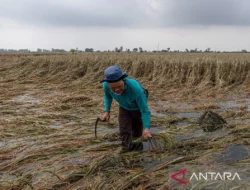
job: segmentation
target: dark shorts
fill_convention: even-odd
[[[143,128],[143,124],[142,122],[140,110],[133,111],[124,109],[120,105],[119,110],[119,117],[118,115],[119,124],[120,136],[122,141],[122,145],[126,146],[130,144],[132,140],[132,138],[137,138],[142,136]]]

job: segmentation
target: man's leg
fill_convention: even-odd
[[[119,107],[119,112],[118,119],[119,123],[120,137],[122,141],[122,145],[126,148],[129,149],[130,145],[132,141],[132,118],[130,113],[131,112],[125,109],[120,106]]]
[[[135,110],[137,111],[131,111],[132,119],[132,135],[134,138],[138,138],[142,136],[143,129],[143,125],[141,117],[141,114],[139,110]]]
[[[141,114],[139,110],[135,111],[131,111],[132,119],[132,137],[135,138],[140,138],[142,136],[143,130],[143,125],[141,117]],[[143,143],[141,142],[137,143],[133,143],[131,147],[131,149],[136,150],[143,150]]]

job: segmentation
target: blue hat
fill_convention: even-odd
[[[129,75],[125,72],[122,72],[121,68],[118,66],[111,66],[107,68],[104,73],[104,79],[100,82],[116,82],[128,76]]]

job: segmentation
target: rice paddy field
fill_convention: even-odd
[[[84,53],[76,54],[0,54],[0,190],[37,189],[41,190],[68,189],[76,189],[83,190],[88,189],[121,190],[126,189],[135,190],[210,189],[250,189],[250,54],[232,53],[202,54],[176,53],[161,54],[141,53]],[[104,70],[111,65],[120,65],[122,69],[128,73],[129,77],[139,80],[149,91],[148,105],[151,112],[151,129],[153,133],[152,141],[143,141],[144,151],[124,151],[119,140],[118,113],[118,104],[113,101],[110,122],[106,123],[98,122],[97,135],[96,139],[94,127],[96,119],[103,115],[103,90],[99,81],[103,78]],[[209,110],[221,115],[227,123],[213,131],[207,131],[197,122],[203,113]],[[190,178],[193,173],[215,172],[237,174],[240,178],[223,179],[217,176],[217,179],[204,179]],[[186,168],[185,178],[179,177],[187,183],[180,183],[169,176]],[[134,141],[142,141],[141,138]]]

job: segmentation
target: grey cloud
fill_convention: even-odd
[[[110,0],[106,0],[72,1],[69,3],[66,1],[38,1],[26,0],[14,2],[5,0],[5,3],[3,3],[0,13],[0,17],[4,17],[23,22],[28,24],[35,25],[42,25],[65,26],[98,26],[131,27],[139,25],[144,25],[148,23],[143,19],[147,17],[147,15],[144,8],[144,4],[137,3],[133,0],[122,1]]]
[[[194,0],[190,1],[186,0],[180,0],[178,1],[168,1],[167,2],[162,1],[162,6],[169,6],[168,11],[162,13],[164,25],[250,25],[250,2],[246,0]]]
[[[247,0],[128,0],[124,1],[112,0],[73,0],[69,1],[65,0],[35,0],[37,1],[31,0],[1,0],[0,7],[0,17],[11,19],[25,24],[39,26],[50,25],[54,26],[85,27],[95,26],[110,27],[153,27],[183,26],[196,25],[201,25],[205,26],[210,25],[250,25],[250,2]]]

